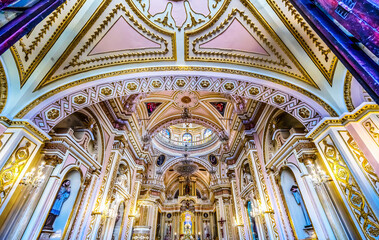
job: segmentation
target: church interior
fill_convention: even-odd
[[[0,0],[0,240],[227,240],[336,240],[379,239],[379,26],[379,1],[332,0]]]

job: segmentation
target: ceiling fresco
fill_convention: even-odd
[[[12,79],[10,88],[27,97],[22,102],[14,97],[12,103],[3,111],[10,117],[24,117],[43,100],[50,99],[49,105],[61,98],[69,99],[63,92],[70,89],[95,88],[105,82],[127,81],[122,94],[118,88],[105,97],[120,96],[149,88],[150,83],[154,90],[171,90],[167,86],[185,91],[197,89],[246,95],[258,100],[265,99],[272,104],[281,106],[292,101],[290,96],[301,94],[300,101],[287,107],[298,112],[297,106],[302,102],[315,101],[323,110],[312,110],[309,106],[309,119],[318,118],[327,112],[331,116],[346,110],[343,91],[341,87],[346,75],[346,69],[341,65],[323,42],[301,17],[287,0],[260,0],[252,2],[247,0],[188,0],[184,1],[162,0],[157,1],[143,0],[106,0],[100,1],[68,0],[5,53],[1,56],[2,62],[6,69],[7,78]],[[215,81],[179,81],[165,83],[162,76],[171,77],[175,79],[179,76],[192,76],[219,79]],[[283,92],[284,102],[272,100],[276,93]],[[266,88],[272,89],[273,93],[262,95]],[[57,111],[62,114],[67,105]]]

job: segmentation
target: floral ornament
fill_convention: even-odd
[[[190,17],[192,22],[193,18],[192,13],[187,13],[185,4],[188,4],[192,11],[197,14],[201,14],[205,17],[210,15],[210,11],[208,7],[208,0],[185,0],[187,1],[179,0],[150,0],[150,5],[148,11],[150,15],[154,16],[158,14],[164,13],[168,7],[172,17],[174,20],[177,27],[179,28],[183,26],[187,19],[187,17]],[[167,16],[162,19],[158,19],[158,23],[159,22],[167,26],[170,26],[167,20]]]

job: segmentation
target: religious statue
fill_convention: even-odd
[[[244,182],[243,186],[247,186],[252,180],[252,179],[249,166],[247,163],[245,166],[244,164],[243,173],[243,184]]]
[[[302,198],[298,188],[297,186],[293,185],[290,190],[292,193],[294,197],[297,204],[300,205],[301,208],[305,219],[306,225],[303,227],[308,228],[312,226],[312,224],[309,217],[306,209]]]
[[[120,165],[119,168],[119,173],[117,177],[116,181],[119,185],[123,187],[127,190],[127,175],[126,177],[127,171],[127,167],[124,165]]]
[[[190,185],[187,183],[185,187],[185,192],[184,190],[185,194],[186,195],[190,195]]]
[[[209,226],[210,225],[206,224],[204,229],[204,233],[205,239],[209,239],[208,240],[210,239],[210,231]]]
[[[171,225],[170,223],[167,227],[166,232],[166,236],[165,234],[164,240],[171,240]]]
[[[52,208],[48,216],[45,224],[44,229],[53,230],[53,225],[56,219],[60,214],[63,205],[65,201],[69,198],[71,190],[70,181],[71,180],[65,180],[62,184],[56,197]]]

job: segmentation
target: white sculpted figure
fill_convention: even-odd
[[[244,164],[243,173],[243,183],[244,183],[243,185],[244,187],[248,185],[252,180],[252,178],[250,172],[249,166],[247,163],[245,166]]]
[[[123,187],[127,190],[128,190],[127,184],[128,184],[127,178],[126,173],[127,175],[127,167],[124,165],[120,165],[119,168],[119,175],[118,175],[116,180],[117,184],[118,184]]]

